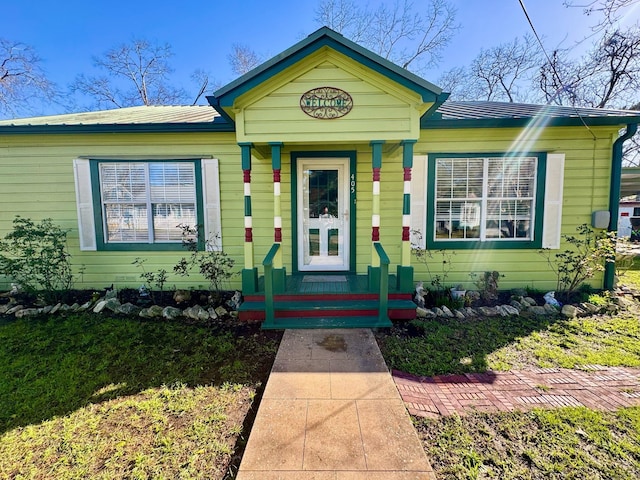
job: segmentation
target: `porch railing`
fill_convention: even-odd
[[[379,321],[388,322],[388,275],[390,260],[380,242],[375,242],[373,243],[375,251],[379,258],[380,262],[379,298],[378,317]]]
[[[264,273],[265,303],[265,325],[273,325],[275,321],[274,286],[274,278],[273,271],[274,259],[282,245],[278,243],[274,243],[263,261]]]

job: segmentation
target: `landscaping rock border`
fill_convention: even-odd
[[[417,319],[451,319],[455,318],[460,320],[490,317],[535,316],[561,316],[567,318],[585,317],[596,314],[614,314],[623,309],[629,308],[635,303],[630,297],[640,298],[640,292],[635,292],[626,287],[615,290],[611,304],[602,307],[586,302],[574,304],[566,304],[559,308],[547,303],[538,303],[533,297],[513,294],[509,304],[490,306],[465,307],[452,310],[446,306],[429,308],[416,306]]]
[[[196,305],[182,309],[171,306],[152,305],[144,308],[129,302],[122,304],[117,298],[115,294],[110,291],[103,297],[87,302],[82,305],[76,303],[69,305],[61,303],[39,307],[35,307],[18,303],[12,295],[4,295],[8,299],[8,303],[0,305],[0,315],[13,316],[17,318],[32,317],[40,315],[52,315],[64,313],[89,312],[97,314],[111,314],[127,316],[137,315],[142,318],[151,319],[158,319],[162,318],[172,320],[183,318],[203,322],[225,318],[237,318],[237,309],[240,292],[235,292],[233,299],[227,302],[227,308],[222,305],[215,306],[209,305],[204,306]]]
[[[148,319],[168,319],[173,320],[183,318],[203,322],[225,318],[237,318],[237,308],[240,302],[241,293],[236,291],[232,299],[227,302],[227,308],[222,305],[195,305],[182,309],[171,306],[150,305],[144,308],[129,302],[121,304],[114,291],[107,291],[103,297],[81,304],[66,305],[61,303],[39,307],[19,303],[9,291],[1,295],[8,299],[8,303],[0,305],[0,315],[11,316],[18,318],[90,311],[96,314],[111,314],[127,316],[135,315]],[[566,318],[573,318],[605,313],[614,314],[623,309],[630,309],[640,298],[640,293],[623,285],[617,289],[612,296],[612,302],[603,308],[587,302],[563,305],[560,309],[546,303],[539,304],[533,297],[517,294],[512,295],[509,304],[490,306],[466,307],[451,309],[446,306],[428,308],[416,306],[416,315],[418,319],[454,319],[463,320],[487,317],[536,316],[562,316]],[[471,290],[468,294],[474,294]]]

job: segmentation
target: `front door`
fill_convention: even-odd
[[[297,164],[297,193],[298,271],[349,271],[350,241],[350,164],[348,158],[299,158]]]

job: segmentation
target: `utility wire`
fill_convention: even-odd
[[[549,56],[542,41],[538,34],[524,3],[524,0],[518,0],[524,14],[532,30],[534,35],[538,42],[547,60],[550,67],[558,82],[562,87],[557,93],[558,97],[561,91],[566,87]],[[590,133],[594,140],[596,140],[596,136],[587,124],[585,120],[578,110],[576,106],[572,105],[573,109],[580,119],[584,126]]]

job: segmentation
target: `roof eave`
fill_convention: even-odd
[[[640,121],[640,117],[627,117],[623,116],[607,117],[552,117],[548,118],[542,117],[500,118],[472,119],[447,119],[427,118],[423,116],[420,126],[421,129],[452,129],[475,128],[518,128],[530,126],[545,127],[592,126],[622,126]]]
[[[235,131],[234,126],[226,122],[201,122],[199,123],[185,123],[163,124],[152,123],[140,124],[107,124],[87,125],[83,124],[71,125],[4,125],[0,126],[0,135],[4,134],[6,135],[13,134],[17,135],[24,134],[65,134],[88,133],[185,133],[208,132],[231,132]]]

